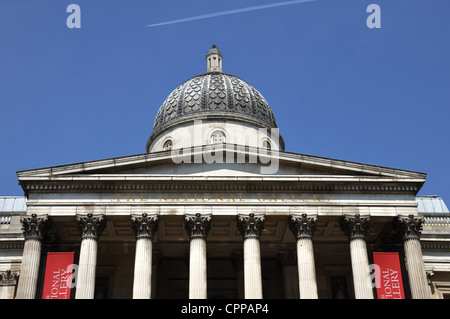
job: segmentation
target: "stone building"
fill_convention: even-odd
[[[438,197],[416,197],[427,176],[422,173],[287,152],[273,113],[262,94],[242,79],[222,72],[222,53],[214,46],[206,54],[207,72],[189,79],[173,90],[160,107],[144,154],[21,171],[16,174],[26,197],[3,198],[3,202],[17,202],[18,209],[3,208],[0,235],[0,296],[4,298],[43,299],[47,255],[56,252],[73,252],[76,278],[71,294],[72,298],[144,299],[149,298],[253,298],[359,298],[370,299],[377,298],[376,286],[370,284],[374,252],[398,252],[405,298],[444,298],[449,296],[450,273],[448,247],[450,216],[444,204],[432,211],[423,203],[442,202]]]

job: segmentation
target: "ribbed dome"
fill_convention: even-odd
[[[272,128],[277,128],[276,121],[272,111],[265,99],[256,89],[241,79],[237,77],[220,72],[211,72],[196,76],[178,86],[167,98],[161,106],[156,116],[153,128],[152,137],[170,127],[187,121],[208,119],[233,120],[245,122],[253,124],[259,127]]]

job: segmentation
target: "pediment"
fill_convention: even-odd
[[[407,183],[414,184],[417,192],[425,181],[426,174],[404,170],[300,154],[284,152],[274,152],[270,154],[257,154],[258,150],[250,149],[236,150],[222,149],[229,152],[222,162],[212,161],[211,150],[206,147],[202,147],[190,153],[190,158],[186,157],[174,159],[174,153],[170,151],[151,153],[44,168],[17,172],[19,180],[26,193],[30,188],[29,184],[44,183],[82,183],[93,186],[104,183],[126,184],[139,183],[144,186],[150,183],[160,183],[173,184],[175,180],[179,185],[197,183],[231,183],[235,184],[244,183],[265,183],[270,184],[274,187],[278,184],[289,182],[305,185],[309,184],[334,185],[338,183],[367,183],[373,184],[400,183]],[[270,174],[263,172],[264,168],[277,168]],[[216,147],[214,151],[218,152],[221,148]]]

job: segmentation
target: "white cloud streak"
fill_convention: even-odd
[[[153,24],[147,25],[147,27],[154,27],[167,25],[187,22],[204,19],[220,16],[233,14],[270,8],[291,5],[308,2],[315,1],[317,0],[295,0],[293,1],[289,1],[255,6],[243,8],[224,11],[195,16],[191,17],[185,18],[169,21]]]

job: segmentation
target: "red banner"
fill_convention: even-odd
[[[45,299],[70,299],[70,295],[72,279],[72,267],[74,256],[74,252],[58,252],[56,253],[48,253],[47,257],[45,273],[44,286],[42,298]]]
[[[376,281],[377,293],[378,299],[403,299],[405,298],[404,294],[402,278],[399,257],[398,253],[394,252],[388,253],[378,253],[374,252],[373,255],[374,259],[374,263],[376,267],[375,271],[376,275],[375,277]]]

